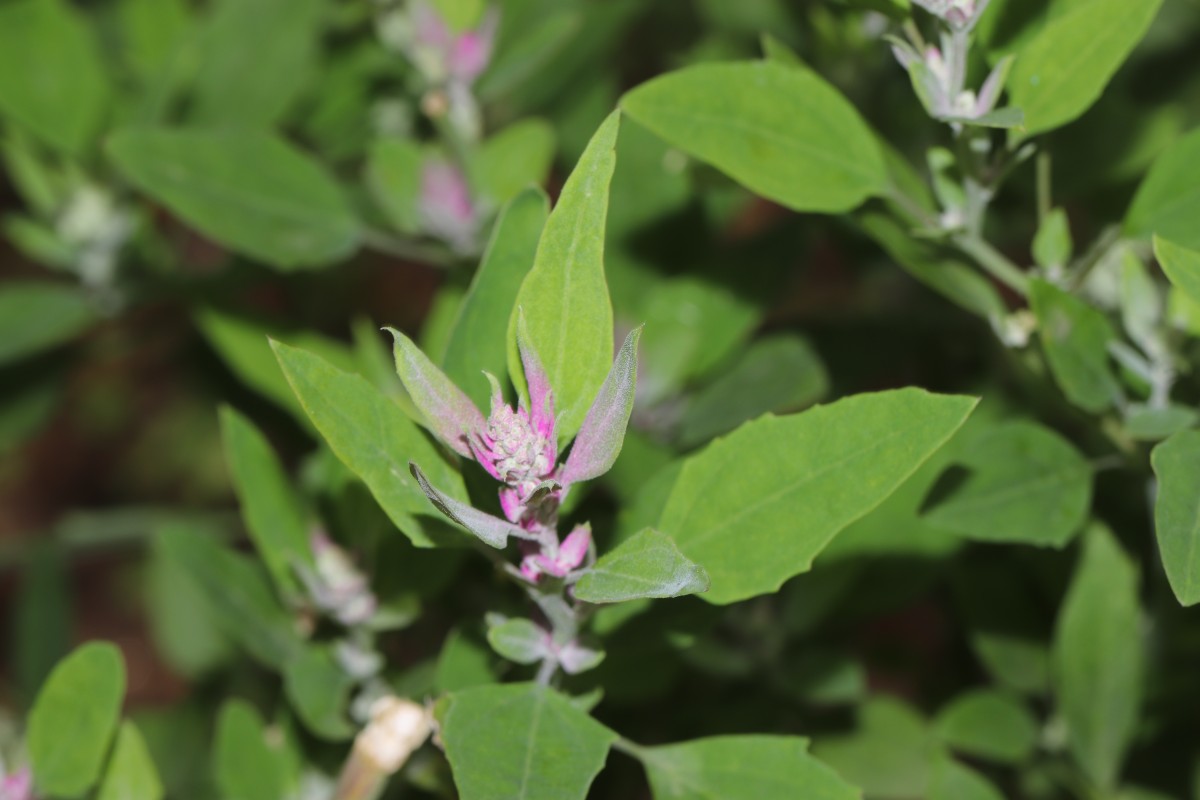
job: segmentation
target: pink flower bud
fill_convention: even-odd
[[[419,201],[419,211],[425,230],[460,250],[470,250],[474,245],[479,221],[465,175],[456,166],[445,160],[435,159],[427,162],[423,168]]]
[[[0,779],[0,800],[33,800],[33,783],[30,769],[26,765]]]
[[[545,424],[535,425],[534,419],[521,403],[516,410],[505,403],[499,384],[494,377],[489,375],[493,388],[491,411],[484,430],[471,441],[472,450],[479,463],[494,477],[516,491],[507,495],[502,491],[501,501],[507,516],[514,521],[519,517],[519,508],[539,484],[553,476],[557,457],[557,446]]]

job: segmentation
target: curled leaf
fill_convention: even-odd
[[[465,528],[487,544],[498,549],[505,548],[509,535],[527,539],[533,538],[528,532],[518,526],[480,511],[465,503],[456,500],[444,494],[432,485],[414,462],[409,463],[410,470],[422,490],[438,510],[450,519]]]

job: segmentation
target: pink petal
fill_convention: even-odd
[[[557,450],[552,389],[548,377],[532,344],[529,339],[523,312],[519,309],[517,332],[519,349],[529,395],[531,421],[535,429],[554,444],[554,458],[549,459],[551,464],[556,460]]]
[[[499,497],[501,506],[507,518],[514,523],[519,521],[521,515],[525,509],[524,505],[521,501],[518,490],[514,488],[506,487],[499,490]]]
[[[448,70],[452,76],[468,83],[474,81],[486,68],[491,58],[498,19],[498,15],[494,9],[489,11],[480,24],[474,31],[467,32],[456,38],[451,45],[447,61]]]
[[[563,541],[559,549],[558,564],[565,569],[564,574],[577,567],[581,564],[586,556],[591,540],[591,534],[590,527],[585,524],[576,527]]]

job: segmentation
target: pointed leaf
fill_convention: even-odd
[[[549,212],[549,200],[541,190],[532,188],[520,193],[502,209],[478,270],[452,324],[442,361],[446,375],[465,391],[480,408],[488,408],[489,388],[480,371],[490,373],[502,381],[507,374],[507,341],[509,320],[522,282],[533,265],[538,243]]]
[[[530,538],[530,534],[518,526],[478,510],[467,503],[458,501],[448,496],[433,486],[419,468],[415,462],[410,462],[410,470],[420,488],[437,509],[447,517],[467,530],[492,547],[502,550],[507,544],[508,535],[520,538]]]
[[[1137,726],[1144,666],[1143,645],[1140,632],[1139,575],[1137,565],[1124,553],[1112,533],[1098,524],[1089,529],[1076,571],[1060,611],[1054,647],[1055,682],[1059,708],[1067,724],[1070,747],[1085,774],[1102,790],[1113,789]]]
[[[469,165],[474,184],[496,204],[507,203],[528,187],[543,184],[555,155],[555,134],[553,126],[543,119],[526,118],[503,129],[483,142]]]
[[[120,651],[111,643],[91,642],[78,648],[57,665],[45,682],[29,714],[26,742],[37,794],[72,798],[81,796],[98,780],[111,741],[117,727],[126,684],[124,663]]]
[[[796,210],[834,213],[852,210],[869,197],[883,193],[887,185],[887,170],[875,137],[850,103],[836,89],[812,71],[780,63],[763,61],[739,63],[702,64],[660,76],[632,90],[621,101],[622,110],[671,144],[726,173],[752,191]]]
[[[1164,150],[1156,159],[1139,187],[1126,216],[1124,228],[1128,235],[1145,239],[1157,235],[1189,249],[1200,249],[1200,228],[1194,223],[1200,212],[1200,195],[1194,189],[1200,182],[1200,128],[1180,138]]]
[[[285,690],[290,704],[307,729],[320,738],[333,741],[341,741],[349,738],[354,731],[346,716],[349,694],[356,682],[338,664],[328,647],[308,647],[285,665],[283,677]]]
[[[121,725],[97,800],[161,800],[164,791],[155,766],[142,736],[133,722],[126,721]]]
[[[602,769],[615,734],[553,690],[532,684],[512,684],[472,688],[453,693],[439,702],[436,711],[447,756],[462,800],[583,800],[596,774]]]
[[[426,426],[442,441],[461,455],[470,457],[471,450],[467,442],[470,437],[485,428],[484,417],[472,401],[404,334],[390,327],[386,331],[393,335],[396,371],[413,401],[424,417]]]
[[[1155,235],[1153,242],[1156,258],[1170,282],[1194,302],[1200,303],[1200,252],[1174,243]]]
[[[671,538],[655,530],[647,529],[626,540],[611,552],[600,558],[593,568],[581,577],[574,587],[574,594],[580,600],[593,603],[613,603],[642,598],[669,598],[706,591],[709,585],[708,576],[704,569],[685,557]]]
[[[376,500],[399,529],[418,547],[434,546],[437,529],[418,520],[417,515],[427,514],[429,510],[427,498],[407,469],[410,460],[419,461],[438,484],[452,497],[466,497],[461,475],[448,464],[439,448],[428,439],[395,403],[361,377],[342,372],[314,354],[276,342],[271,343],[285,375],[308,415],[338,458],[368,486]]]
[[[1052,373],[1069,400],[1085,410],[1097,413],[1111,406],[1119,396],[1120,389],[1108,366],[1108,346],[1116,337],[1116,332],[1103,314],[1080,299],[1045,281],[1033,280],[1030,284],[1030,297],[1033,311],[1038,321],[1040,338]]]
[[[296,565],[311,563],[312,557],[306,512],[268,442],[249,420],[232,408],[224,406],[220,411],[222,433],[226,454],[247,529],[263,562],[277,587],[286,597],[298,597],[303,594],[294,572]]]
[[[646,769],[655,800],[762,800],[787,797],[814,800],[855,800],[861,796],[858,790],[843,780],[831,769],[808,753],[808,739],[788,736],[743,735],[711,737],[672,745],[638,748],[635,753]]]
[[[1032,755],[1038,743],[1039,731],[1037,722],[1030,710],[1018,696],[1000,690],[977,690],[960,695],[937,715],[934,729],[941,740],[956,751],[971,756],[1002,763],[1019,764]]]
[[[506,619],[496,624],[489,625],[487,636],[488,642],[496,652],[508,660],[522,664],[532,664],[545,658],[550,653],[547,647],[548,637],[547,632],[527,619]]]
[[[684,555],[706,569],[712,580],[711,590],[702,598],[721,605],[775,590],[787,579],[807,570],[813,559],[839,531],[880,504],[957,430],[977,403],[970,397],[933,395],[913,388],[896,391],[861,395],[786,417],[767,416],[747,424],[686,460],[664,509],[659,527],[672,536]]]
[[[628,334],[609,373],[599,391],[581,426],[563,470],[562,480],[565,485],[593,479],[605,473],[611,468],[620,452],[629,418],[633,408],[637,374],[637,348],[642,329],[639,327]]]
[[[609,188],[615,166],[615,146],[620,117],[615,111],[599,128],[568,179],[542,233],[533,267],[523,282],[517,298],[517,309],[524,309],[531,344],[539,357],[553,389],[560,439],[565,442],[575,434],[612,363],[612,309],[604,274],[603,252]],[[517,353],[509,349],[510,376],[522,387]],[[515,309],[509,328],[509,342],[515,341],[517,314]]]
[[[1186,607],[1200,602],[1200,431],[1182,431],[1171,436],[1152,450],[1151,461],[1158,483],[1158,491],[1155,503],[1155,525],[1162,562],[1171,586],[1179,602]]]

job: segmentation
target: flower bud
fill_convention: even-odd
[[[31,770],[26,766],[4,775],[0,780],[0,800],[33,800],[33,784]]]
[[[355,566],[346,553],[319,530],[311,535],[315,569],[301,568],[298,572],[307,589],[314,604],[322,611],[332,616],[345,625],[351,626],[363,623],[375,613],[378,604],[366,578]]]

